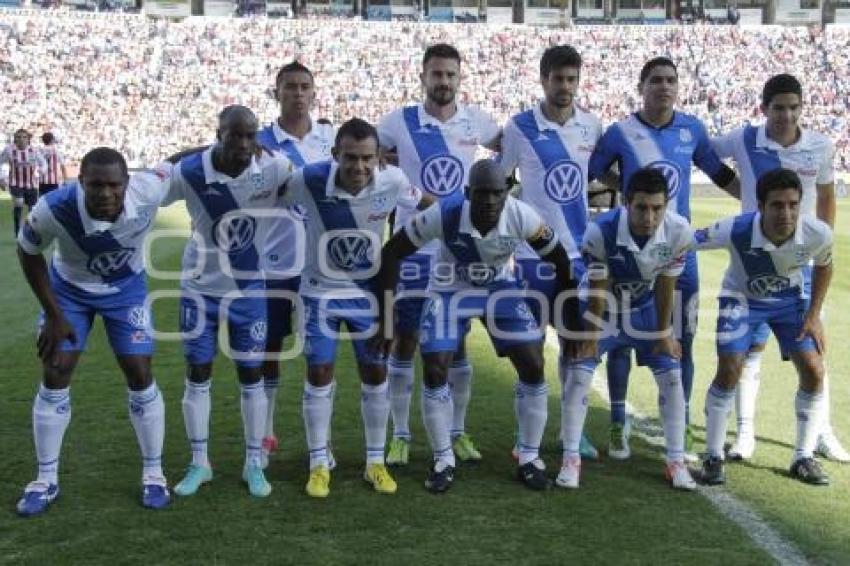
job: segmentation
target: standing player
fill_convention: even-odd
[[[518,167],[522,187],[521,200],[529,204],[555,232],[571,260],[580,258],[578,246],[583,237],[588,217],[587,186],[587,167],[591,152],[602,134],[602,127],[599,119],[575,105],[574,98],[579,85],[582,60],[578,52],[571,46],[561,45],[548,48],[540,59],[540,78],[545,97],[540,104],[511,118],[504,127],[500,162],[508,174]],[[521,244],[516,253],[519,275],[525,287],[543,294],[549,307],[531,299],[529,303],[539,324],[541,307],[548,308],[554,306],[556,282],[552,265],[541,262],[539,257],[527,244]],[[582,435],[582,456],[595,459],[598,455],[592,444]],[[560,380],[564,384],[565,369],[564,347],[562,343],[558,364]],[[581,273],[575,273],[575,279],[581,279]],[[581,266],[581,262],[574,262],[573,266]]]
[[[589,163],[589,175],[592,180],[608,171],[614,163],[618,164],[622,187],[627,187],[632,173],[647,166],[658,168],[669,182],[669,208],[690,220],[690,178],[692,165],[700,167],[718,187],[733,187],[737,181],[734,172],[723,164],[711,148],[705,127],[697,117],[674,110],[678,99],[678,75],[676,65],[668,58],[658,57],[647,62],[641,70],[638,88],[643,100],[641,110],[610,126],[597,144]],[[682,345],[681,368],[687,415],[694,374],[692,346],[697,323],[698,299],[698,273],[696,255],[690,252],[683,272],[677,280],[677,288],[681,293],[674,327],[679,334]],[[607,364],[612,423],[608,455],[616,459],[630,458],[625,407],[631,356],[629,347],[609,351]],[[697,458],[692,454],[693,437],[689,425],[686,429],[686,453],[689,460]]]
[[[0,164],[8,163],[10,168],[8,187],[13,200],[13,224],[14,234],[17,238],[24,204],[30,209],[36,204],[38,196],[38,178],[45,176],[46,164],[38,150],[30,145],[31,135],[27,130],[19,129],[14,134],[14,144],[6,147],[0,154]]]
[[[799,176],[791,169],[777,168],[759,177],[756,189],[759,210],[719,221],[709,228],[697,231],[695,239],[700,249],[728,249],[731,261],[723,280],[717,324],[718,369],[706,397],[706,458],[703,463],[703,481],[710,485],[724,483],[723,447],[726,435],[726,422],[732,408],[735,389],[755,332],[766,323],[778,339],[783,357],[793,361],[799,377],[799,386],[794,405],[797,422],[797,434],[790,470],[791,476],[809,484],[826,485],[830,481],[813,456],[823,415],[823,390],[825,339],[820,315],[832,275],[832,232],[827,224],[810,215],[799,214],[804,193]],[[812,276],[804,275],[812,262]]]
[[[209,433],[210,387],[220,320],[227,320],[230,354],[235,362],[241,389],[241,408],[246,448],[242,477],[252,496],[265,497],[272,491],[262,472],[261,443],[266,423],[267,401],[262,382],[262,359],[265,348],[267,322],[264,281],[260,261],[268,226],[267,212],[279,204],[279,190],[290,175],[291,165],[284,157],[255,156],[258,122],[252,111],[242,106],[229,106],[220,113],[216,144],[207,150],[183,158],[175,168],[167,201],[185,200],[192,222],[193,233],[184,251],[180,321],[187,366],[183,410],[187,435],[191,444],[192,460],[185,477],[173,490],[180,496],[193,495],[202,484],[213,479],[207,450]]]
[[[471,168],[466,196],[446,199],[411,219],[383,248],[378,299],[388,304],[395,286],[400,260],[434,239],[441,244],[428,285],[430,296],[423,311],[420,336],[423,365],[422,412],[434,459],[425,483],[426,489],[437,494],[449,489],[454,479],[455,457],[450,436],[453,413],[448,377],[453,356],[468,330],[471,318],[480,318],[485,324],[498,354],[509,358],[518,375],[515,405],[519,433],[518,478],[530,489],[543,490],[549,486],[539,448],[547,418],[547,385],[544,378],[543,337],[509,264],[515,250],[521,242],[527,242],[544,260],[554,264],[559,291],[575,287],[570,277],[570,263],[566,252],[553,231],[530,206],[509,196],[503,168],[491,160],[480,160]],[[577,308],[571,310],[573,329],[577,318]]]
[[[374,126],[356,118],[343,123],[337,134],[333,151],[334,160],[311,164],[296,172],[286,187],[285,203],[303,207],[306,219],[308,254],[300,289],[305,311],[303,322],[307,368],[303,399],[303,414],[311,469],[305,491],[312,497],[324,498],[329,495],[331,461],[328,449],[335,382],[336,349],[343,321],[351,334],[361,381],[361,409],[366,439],[366,467],[363,478],[379,493],[393,494],[398,487],[385,466],[384,453],[389,406],[385,359],[367,351],[365,335],[374,330],[377,318],[371,280],[377,269],[376,263],[388,217],[396,206],[415,208],[432,202],[411,184],[396,166],[378,170],[378,136]]]
[[[378,127],[381,145],[386,150],[395,150],[399,165],[410,181],[438,199],[446,198],[461,192],[467,181],[470,167],[480,146],[496,150],[499,137],[499,127],[490,116],[478,109],[458,103],[456,98],[461,76],[461,58],[457,49],[447,43],[428,46],[423,56],[421,79],[426,98],[423,103],[407,106],[392,112],[383,118]],[[410,439],[409,415],[414,377],[413,358],[418,341],[417,335],[424,299],[411,297],[398,301],[397,338],[388,362],[393,432],[387,459],[389,465],[404,465],[408,463]],[[454,450],[461,461],[481,460],[481,455],[465,431],[465,417],[471,394],[472,368],[467,359],[462,341],[449,370],[449,382],[453,399],[454,413],[451,426]],[[401,264],[400,284],[404,289],[421,292],[426,287],[432,258],[438,248],[434,242]],[[406,222],[407,216],[403,210],[396,214],[396,231]]]
[[[733,158],[740,176],[742,213],[757,211],[756,185],[758,178],[767,172],[779,167],[785,167],[796,172],[801,179],[803,192],[799,214],[815,216],[830,226],[834,226],[836,208],[833,164],[834,146],[827,136],[799,127],[799,120],[802,110],[802,85],[793,75],[779,74],[769,79],[763,87],[761,108],[767,122],[759,126],[745,126],[713,140],[712,145],[721,158]],[[770,330],[767,324],[762,324],[753,335],[754,344],[746,356],[736,392],[737,437],[728,454],[730,459],[750,459],[755,449],[755,407],[760,382],[759,378],[761,359]],[[841,462],[850,462],[850,456],[835,436],[830,423],[829,380],[824,376],[823,427],[818,438],[817,451],[826,458]]]
[[[90,151],[82,159],[79,180],[48,195],[33,208],[18,237],[18,256],[28,283],[44,310],[38,341],[39,356],[43,363],[43,378],[33,406],[33,427],[39,477],[27,486],[17,508],[19,515],[28,516],[42,513],[59,494],[58,469],[62,440],[71,418],[69,386],[96,314],[103,318],[108,338],[128,385],[129,417],[137,436],[143,459],[142,482],[142,502],[145,507],[157,509],[168,505],[170,498],[161,464],[164,429],[164,405],[162,396],[151,374],[152,339],[150,313],[146,306],[146,285],[141,246],[167,188],[156,176],[140,175],[129,178],[125,158],[113,149],[102,147]],[[55,241],[56,247],[49,269],[41,253]]]
[[[43,196],[58,187],[60,183],[65,183],[68,178],[64,155],[58,150],[55,137],[51,132],[46,132],[41,137],[43,145],[40,149],[41,154],[45,162],[45,173],[39,186],[39,196]]]
[[[296,61],[283,66],[278,72],[275,81],[275,93],[280,109],[279,118],[258,132],[258,143],[267,149],[281,153],[289,159],[295,168],[330,158],[334,139],[334,129],[332,125],[313,120],[310,113],[316,97],[313,75],[308,68]],[[296,266],[295,229],[291,223],[303,221],[296,208],[285,211],[281,210],[281,217],[272,219],[269,231],[268,244],[263,263],[267,279],[266,288],[273,292],[298,293],[300,277],[292,273]],[[263,466],[267,465],[269,454],[277,449],[278,441],[274,431],[274,415],[280,376],[280,364],[277,357],[267,357],[263,365],[264,386],[268,405],[264,437],[262,442]],[[288,298],[271,296],[267,298],[268,322],[267,354],[276,354],[280,352],[284,338],[291,334],[292,301]]]
[[[636,350],[639,361],[651,368],[659,389],[659,411],[663,420],[666,450],[665,475],[675,489],[694,490],[696,485],[684,462],[685,407],[679,359],[683,351],[671,328],[676,280],[683,271],[687,253],[692,246],[692,233],[687,220],[668,209],[668,185],[663,173],[654,168],[647,167],[632,173],[625,193],[626,205],[607,212],[595,218],[587,229],[582,247],[589,280],[588,314],[600,321],[607,308],[607,328],[587,328],[597,334],[583,342],[578,356],[567,365],[564,385],[562,427],[564,446],[563,464],[555,484],[567,488],[578,488],[580,474],[579,441],[587,410],[587,397],[600,354],[625,345]]]

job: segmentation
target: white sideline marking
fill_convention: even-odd
[[[768,524],[754,509],[722,487],[716,486],[710,487],[698,486],[697,492],[708,500],[722,516],[736,524],[756,545],[765,551],[779,564],[785,566],[803,566],[809,564],[802,552],[790,541],[785,538]],[[626,411],[630,416],[631,434],[640,438],[652,446],[664,447],[663,432],[661,426],[627,402]],[[607,384],[600,372],[595,372],[591,387],[603,400],[606,405],[610,405]],[[547,346],[557,353],[559,349],[557,338],[552,329],[548,329],[545,342]]]

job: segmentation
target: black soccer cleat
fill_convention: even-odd
[[[829,476],[823,470],[818,462],[813,457],[799,458],[790,466],[790,476],[810,485],[816,485],[825,486],[830,484]]]
[[[425,486],[427,490],[433,493],[438,494],[446,492],[452,485],[454,478],[454,467],[450,466],[445,466],[441,471],[437,471],[435,466],[431,468],[425,481]]]
[[[724,461],[720,458],[716,456],[707,456],[703,461],[700,476],[700,483],[707,485],[720,485],[725,484],[726,480],[724,465]]]
[[[545,491],[551,487],[551,483],[545,474],[545,470],[537,465],[536,460],[517,467],[517,478],[528,488],[537,491]]]

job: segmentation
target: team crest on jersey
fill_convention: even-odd
[[[121,249],[102,252],[90,258],[87,267],[89,271],[103,277],[111,276],[124,269],[135,253],[135,248],[121,248]]]
[[[672,250],[669,245],[665,244],[658,244],[653,248],[652,253],[658,262],[663,263],[668,263],[672,257]]]
[[[811,256],[807,249],[800,247],[795,251],[795,260],[798,267],[804,266],[808,264],[811,258]]]
[[[137,329],[146,329],[149,324],[149,312],[142,306],[135,306],[128,311],[128,323],[133,327]]]
[[[239,253],[243,251],[253,244],[257,224],[256,219],[250,216],[242,214],[226,214],[216,221],[212,229],[212,235],[213,241],[219,249],[229,254]]]
[[[358,271],[370,269],[372,265],[373,246],[371,238],[363,234],[353,232],[334,237],[328,240],[327,249],[330,259],[337,268],[344,271]]]
[[[420,179],[424,189],[438,197],[444,197],[463,187],[464,169],[462,162],[456,157],[449,155],[436,155],[426,160],[422,165]]]
[[[766,297],[788,290],[791,286],[790,279],[786,277],[773,274],[766,274],[750,279],[747,284],[749,291],[754,295],[758,297]]]
[[[371,206],[371,210],[376,212],[383,211],[387,207],[388,201],[388,196],[377,196],[372,199]]]
[[[516,247],[517,243],[516,239],[509,236],[499,236],[496,242],[496,245],[499,250],[504,253],[510,253],[514,251]]]
[[[250,181],[251,181],[253,191],[254,190],[259,190],[263,188],[264,182],[264,175],[262,172],[258,172],[251,175]]]
[[[544,178],[544,188],[548,196],[557,203],[564,204],[573,201],[581,196],[583,192],[584,180],[582,170],[575,162],[568,160],[560,160],[553,164],[549,167]]]
[[[681,173],[678,165],[670,161],[664,160],[658,160],[648,164],[648,166],[659,170],[664,176],[667,181],[669,194],[668,196],[671,200],[676,197],[680,189]]]
[[[681,128],[679,132],[679,138],[682,143],[689,143],[694,140],[692,134],[689,129],[685,128]]]

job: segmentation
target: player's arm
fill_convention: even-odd
[[[701,123],[697,135],[696,146],[693,155],[693,162],[711,179],[713,183],[734,198],[740,200],[740,184],[734,170],[724,163],[714,149],[706,131]]]
[[[826,184],[816,184],[816,191],[817,196],[816,207],[816,216],[832,228],[834,228],[836,209],[835,187],[833,182]]]
[[[387,164],[397,166],[399,162],[397,150],[397,143],[394,125],[397,120],[396,111],[383,117],[379,122],[376,129],[377,129],[379,140],[379,160],[382,165]]]
[[[602,233],[597,224],[592,221],[588,226],[582,244],[582,256],[587,269],[588,292],[587,307],[583,322],[586,337],[579,342],[576,349],[576,359],[596,358],[598,354],[598,341],[604,328],[603,318],[609,294],[608,290],[610,285],[607,257]]]
[[[575,280],[572,276],[572,267],[571,262],[565,249],[555,235],[553,230],[546,223],[541,223],[538,229],[531,237],[527,239],[527,243],[536,251],[543,261],[554,264],[558,291],[569,293],[564,303],[563,318],[568,330],[579,331],[579,309],[577,293],[577,286]]]
[[[675,287],[679,276],[659,275],[655,281],[654,290],[658,337],[652,352],[670,356],[677,359],[682,358],[681,346],[672,333],[672,315],[674,303]]]
[[[588,182],[598,179],[607,185],[612,179],[610,176],[612,167],[618,160],[620,156],[618,140],[621,136],[616,125],[610,125],[597,142],[591,155],[588,162]],[[619,183],[619,176],[617,176],[617,183]],[[620,188],[618,184],[613,188]]]
[[[804,318],[800,334],[796,339],[801,340],[807,335],[813,338],[820,353],[825,353],[826,344],[824,331],[821,319],[821,313],[825,299],[833,274],[832,249],[832,231],[822,222],[824,243],[814,255],[814,263],[812,277],[812,287],[810,304]]]
[[[700,251],[720,249],[728,249],[731,242],[730,238],[731,230],[734,221],[734,217],[720,220],[707,227],[698,229],[693,232],[692,241],[692,245],[693,249]]]
[[[17,256],[26,280],[29,286],[38,300],[44,312],[44,324],[39,334],[37,344],[39,357],[46,363],[55,364],[59,346],[66,338],[75,344],[76,336],[71,326],[66,319],[59,306],[50,284],[47,265],[43,252],[50,244],[54,237],[51,230],[46,227],[47,221],[43,217],[47,207],[42,199],[27,218],[18,237]]]

